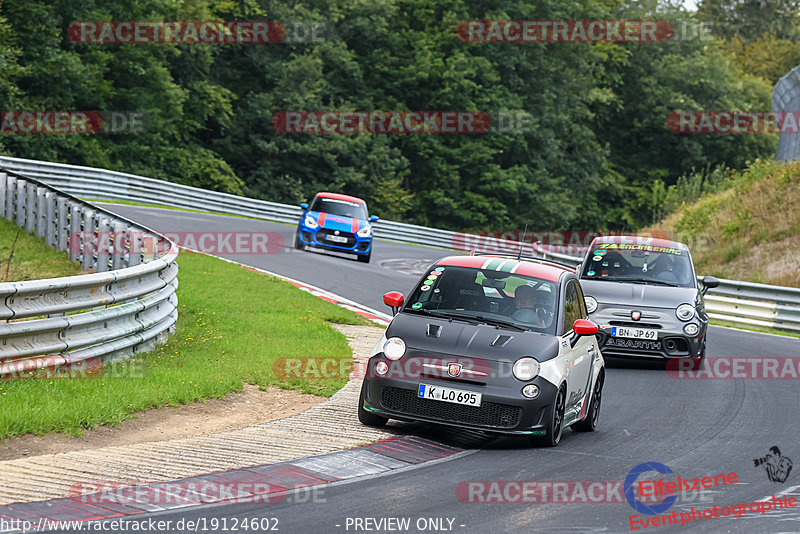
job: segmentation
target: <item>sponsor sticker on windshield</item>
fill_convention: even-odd
[[[683,251],[674,248],[641,244],[630,244],[604,243],[597,245],[604,249],[631,250],[635,250],[653,252],[666,253],[670,254],[681,255]]]

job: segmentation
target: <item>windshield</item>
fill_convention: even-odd
[[[555,330],[558,296],[558,283],[503,272],[461,267],[437,266],[428,273],[409,298],[404,311],[430,314],[444,317],[551,333]]]
[[[338,215],[362,219],[367,219],[367,211],[365,205],[343,200],[319,197],[316,196],[309,209],[311,211],[322,212],[334,215]]]
[[[581,279],[596,279],[681,287],[695,287],[691,260],[685,250],[641,244],[600,243],[593,248],[588,259],[583,268]]]

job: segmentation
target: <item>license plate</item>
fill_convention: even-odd
[[[619,337],[637,339],[656,340],[658,337],[658,330],[654,329],[637,328],[627,327],[612,327],[612,337]]]
[[[329,235],[325,238],[328,240],[334,242],[342,243],[346,243],[348,240],[347,238],[342,236]]]
[[[443,387],[424,384],[420,384],[418,390],[418,397],[421,398],[477,407],[481,405],[482,394],[473,392]]]

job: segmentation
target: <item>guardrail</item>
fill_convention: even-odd
[[[0,378],[26,377],[43,373],[47,376],[97,367],[108,361],[125,358],[137,352],[150,350],[173,330],[177,317],[177,248],[163,236],[143,226],[113,214],[33,178],[10,172],[0,172],[0,215],[28,231],[44,238],[50,246],[69,251],[71,259],[80,262],[84,270],[94,270],[94,273],[43,280],[0,283]],[[96,251],[93,237],[100,234],[114,241],[111,254],[105,247]],[[158,251],[167,251],[160,257],[156,256]]]
[[[721,280],[720,286],[710,291],[705,298],[709,316],[714,319],[740,326],[753,326],[800,332],[800,289],[753,283],[725,280]]]
[[[0,157],[0,166],[44,181],[74,195],[89,198],[113,200],[124,200],[247,216],[258,219],[296,224],[302,213],[299,207],[221,193],[115,171],[7,157]],[[749,283],[722,279],[720,286],[707,292],[706,302],[709,315],[714,319],[745,327],[758,326],[800,332],[800,289]],[[381,220],[373,225],[375,237],[454,250],[465,241],[465,234],[444,230],[397,222]],[[539,256],[575,265],[581,262],[580,258],[548,251],[536,245],[527,244]]]

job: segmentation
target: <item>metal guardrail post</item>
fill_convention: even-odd
[[[36,214],[34,223],[35,225],[35,230],[37,237],[45,237],[46,219],[45,197],[46,191],[44,187],[35,187],[36,195]]]
[[[82,210],[81,205],[73,201],[68,201],[69,225],[69,243],[68,248],[71,261],[78,261],[82,250]]]
[[[20,227],[25,227],[26,203],[26,189],[27,182],[24,180],[16,180],[14,184],[14,188],[16,196],[16,202],[15,206],[16,216],[16,225]]]
[[[109,271],[109,254],[108,250],[110,246],[110,236],[111,224],[108,217],[99,214],[98,231],[98,235],[95,241],[98,245],[96,265],[96,271],[100,272]]]
[[[15,219],[14,207],[16,178],[4,173],[5,199],[5,203],[2,208],[4,213],[4,218],[13,222]]]
[[[0,216],[6,218],[6,207],[7,185],[7,174],[0,172]]]
[[[56,246],[58,250],[67,251],[67,240],[70,231],[69,226],[69,207],[68,200],[63,197],[58,197],[56,201],[57,218],[55,230],[56,232]]]
[[[127,259],[129,256],[129,252],[126,248],[127,235],[132,231],[125,222],[117,220],[113,221],[113,247],[114,253],[112,256],[112,270],[117,270],[127,266]]]
[[[82,211],[81,256],[81,261],[83,270],[88,270],[96,266],[95,252],[94,247],[95,239],[95,210],[85,207]]]
[[[44,235],[46,244],[52,247],[56,247],[57,243],[57,233],[56,222],[57,218],[56,205],[56,194],[50,190],[45,192],[44,204],[45,220]]]
[[[37,199],[36,195],[37,187],[35,183],[29,182],[26,184],[25,199],[25,230],[29,233],[34,233],[36,229],[37,216],[36,209],[36,203]]]

